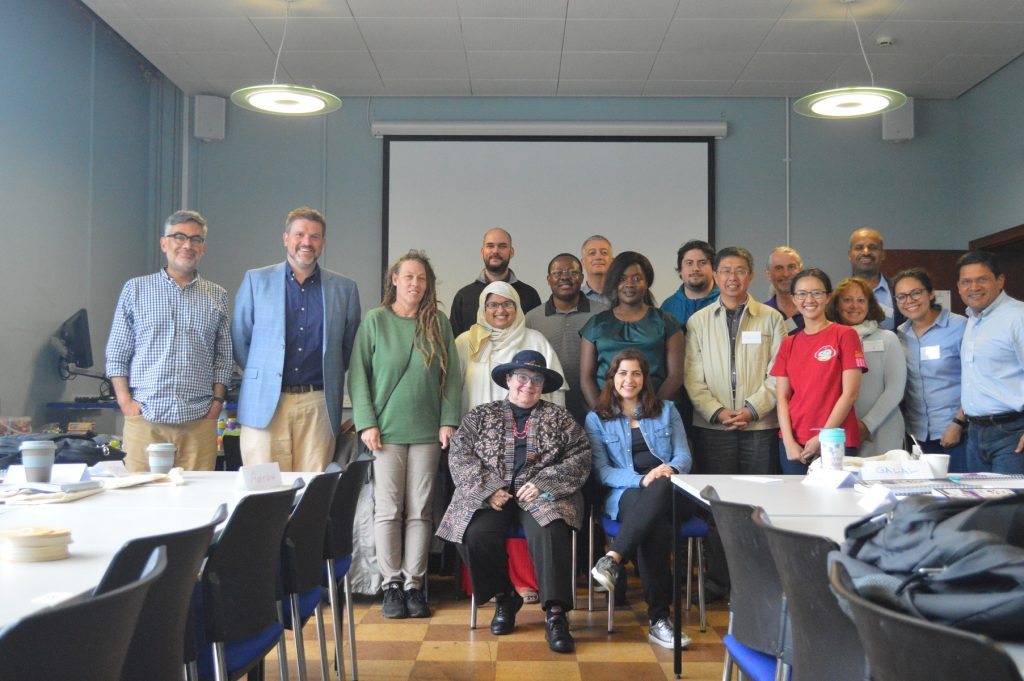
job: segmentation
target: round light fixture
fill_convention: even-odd
[[[807,116],[821,118],[853,118],[870,116],[894,110],[903,105],[907,99],[906,95],[898,91],[886,88],[874,87],[845,87],[813,93],[797,100],[793,105],[794,112]]]
[[[270,84],[246,87],[235,91],[231,95],[232,102],[242,107],[256,112],[280,115],[303,116],[326,114],[338,110],[342,105],[341,100],[334,95],[317,89],[291,85]]]

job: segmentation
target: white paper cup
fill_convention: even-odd
[[[176,446],[172,443],[152,443],[147,448],[149,463],[151,473],[166,474],[173,468],[176,452]]]
[[[938,479],[945,478],[948,473],[948,468],[950,459],[950,455],[946,454],[922,454],[920,457],[928,463],[932,471],[932,475],[934,479]]]
[[[22,442],[19,448],[21,453],[22,464],[27,482],[49,483],[51,479],[52,468],[54,464],[56,447],[55,443],[51,441],[38,441],[31,440]]]

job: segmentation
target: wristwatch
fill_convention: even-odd
[[[212,399],[213,402],[219,402],[222,406],[226,401],[224,397],[214,395]]]
[[[962,427],[960,428],[967,428],[969,424],[968,420],[961,419],[954,417],[953,422],[960,426]]]

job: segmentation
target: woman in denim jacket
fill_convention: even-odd
[[[605,376],[605,383],[595,408],[586,418],[586,430],[591,443],[594,470],[601,483],[608,488],[604,514],[621,523],[620,531],[610,545],[607,554],[598,560],[592,571],[594,578],[611,592],[614,588],[623,558],[637,557],[650,622],[649,642],[672,648],[673,631],[669,618],[671,587],[669,563],[672,525],[672,492],[670,475],[690,471],[691,459],[681,418],[674,405],[656,397],[647,360],[640,351],[624,350],[614,357]],[[689,639],[682,634],[684,646]]]

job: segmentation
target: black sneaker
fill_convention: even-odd
[[[563,610],[553,614],[549,614],[546,620],[545,627],[546,639],[552,651],[560,653],[570,653],[575,651],[575,642],[570,632],[567,618]]]
[[[385,585],[383,589],[382,617],[390,619],[403,619],[408,617],[405,596],[400,582],[393,582]]]
[[[516,615],[523,605],[524,601],[520,595],[513,590],[510,594],[499,595],[496,599],[495,613],[490,624],[491,633],[494,635],[504,635],[511,634],[515,627]]]
[[[431,615],[431,611],[423,591],[414,587],[405,591],[404,596],[407,613],[409,618],[429,618]]]

